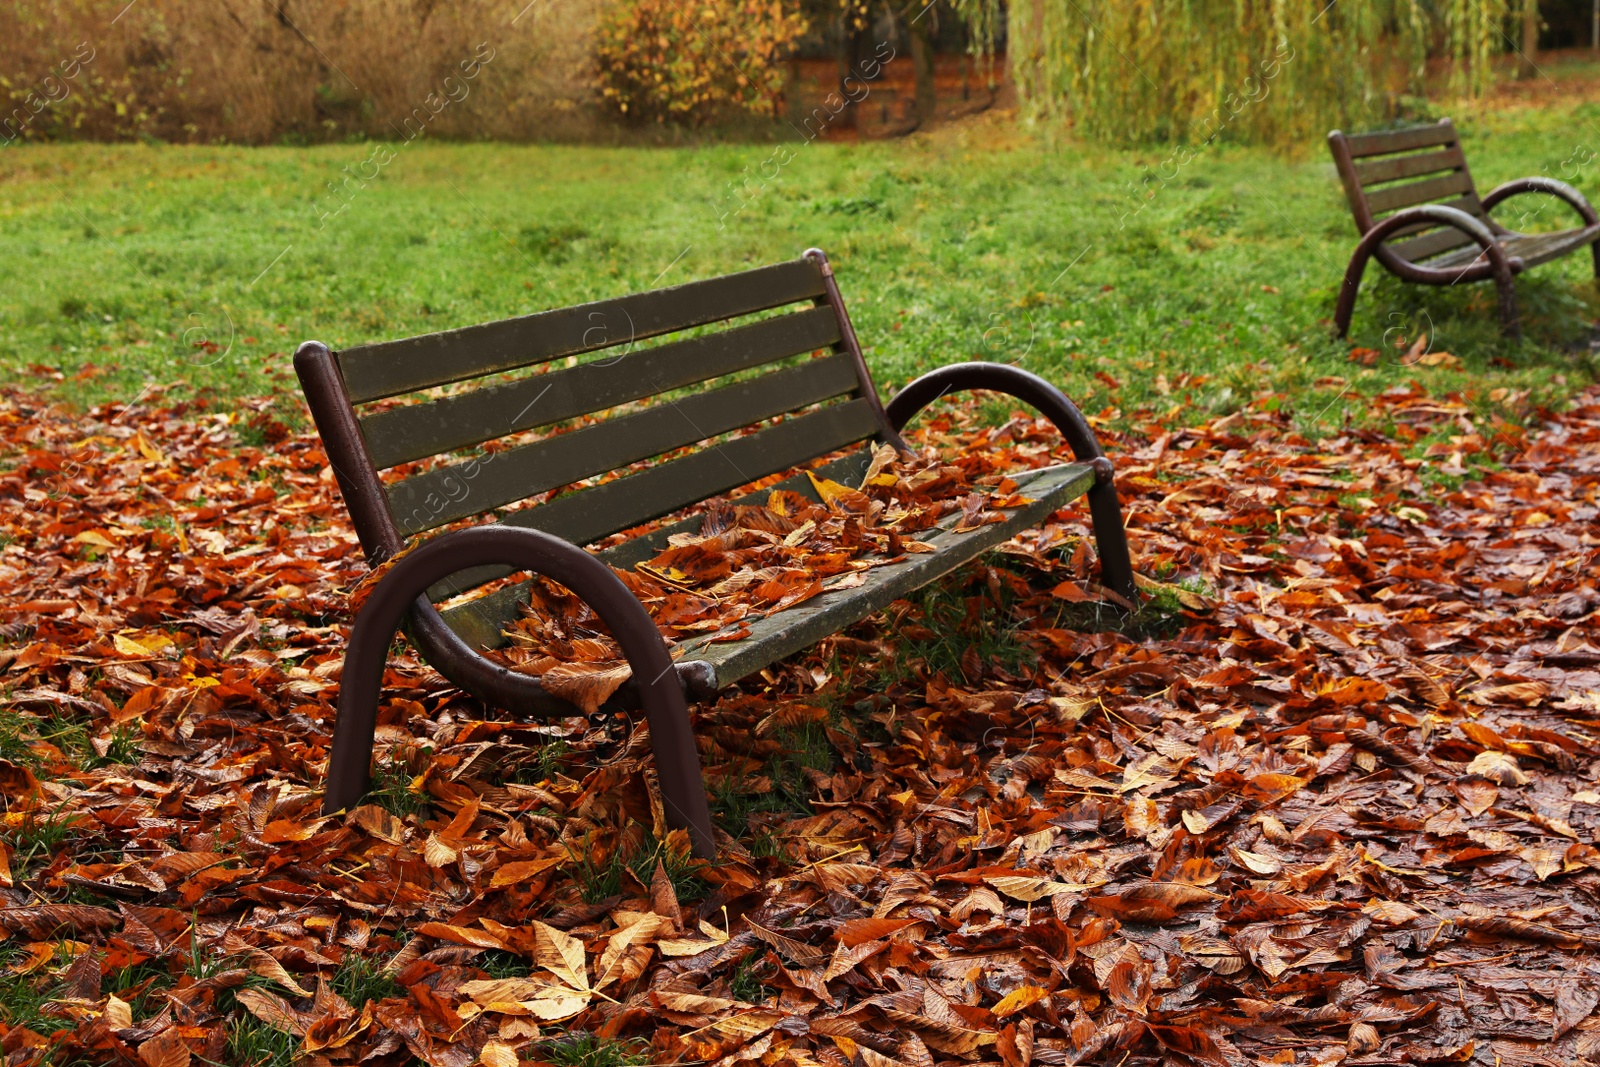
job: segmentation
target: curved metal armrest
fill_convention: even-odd
[[[1090,464],[1096,472],[1096,483],[1088,495],[1105,585],[1135,607],[1139,602],[1113,477],[1113,470],[1085,417],[1060,390],[1039,376],[1011,365],[988,362],[966,362],[940,367],[913,380],[887,403],[885,410],[890,423],[897,432],[921,410],[940,397],[956,390],[980,389],[1006,393],[1036,408],[1056,426],[1078,460]]]
[[[1481,220],[1459,209],[1445,205],[1430,204],[1403,209],[1377,223],[1362,236],[1361,244],[1371,248],[1398,230],[1417,223],[1428,221],[1453,227],[1467,234],[1486,250],[1499,249],[1494,233]]]
[[[578,547],[535,529],[485,525],[439,535],[398,562],[379,583],[355,617],[341,677],[338,716],[328,772],[323,812],[330,813],[354,806],[366,790],[382,677],[390,644],[407,611],[429,586],[460,570],[485,565],[508,565],[543,574],[561,583],[593,607],[617,641],[634,672],[650,725],[652,745],[669,823],[689,830],[697,856],[714,856],[708,809],[685,697],[670,656],[653,621],[638,600],[603,562]]]
[[[1501,202],[1513,196],[1529,193],[1544,193],[1553,195],[1564,201],[1576,210],[1586,225],[1593,225],[1600,221],[1600,217],[1584,196],[1574,186],[1550,177],[1535,176],[1509,181],[1498,186],[1483,197],[1481,202],[1486,212]]]

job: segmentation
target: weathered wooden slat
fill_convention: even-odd
[[[386,491],[396,526],[407,536],[494,509],[814,404],[856,391],[859,385],[851,357],[841,353],[676,400],[666,401],[629,414],[533,442],[466,463],[443,467],[392,483]]]
[[[357,404],[577,354],[622,345],[655,336],[815,298],[825,293],[820,270],[813,261],[802,259],[704,281],[418,337],[355,347],[337,354],[351,402]]]
[[[682,659],[708,661],[715,668],[717,686],[726,686],[810,645],[889,605],[893,601],[950,572],[1013,536],[1018,531],[1038,524],[1058,509],[1094,486],[1094,470],[1084,463],[1048,470],[1022,488],[1034,501],[1011,512],[1004,523],[987,525],[967,533],[944,532],[920,538],[935,545],[935,554],[908,556],[903,562],[875,568],[867,573],[862,586],[837,592],[826,592],[792,608],[749,623],[749,636],[737,641],[714,643],[709,639],[686,642]]]
[[[1385,187],[1367,194],[1367,200],[1370,210],[1376,215],[1415,205],[1434,202],[1447,197],[1471,192],[1473,188],[1470,176],[1464,172],[1458,171],[1441,177]]]
[[[1562,257],[1592,242],[1600,231],[1600,227],[1587,228],[1536,234],[1518,234],[1500,239],[1500,244],[1508,256],[1520,257],[1527,268]],[[1434,260],[1425,265],[1437,269],[1449,270],[1470,265],[1476,258],[1480,251],[1474,246]]]
[[[1452,146],[1446,150],[1399,157],[1371,160],[1353,164],[1354,172],[1363,187],[1385,182],[1417,177],[1442,171],[1466,169],[1466,162],[1459,146]]]
[[[1385,131],[1363,134],[1347,135],[1346,140],[1352,157],[1357,158],[1401,152],[1436,145],[1450,144],[1457,141],[1457,135],[1453,126],[1447,122],[1401,130]]]
[[[1600,227],[1585,227],[1585,228],[1540,234],[1520,235],[1508,239],[1503,243],[1508,254],[1522,257],[1526,265],[1531,266],[1557,259],[1594,242],[1600,231]]]
[[[544,426],[836,344],[840,337],[833,309],[823,306],[740,326],[727,331],[668,343],[660,346],[413,405],[376,412],[361,419],[361,429],[375,466],[380,469],[462,448],[513,433]]]
[[[733,438],[646,470],[566,495],[543,505],[507,513],[501,522],[543,530],[577,545],[587,545],[606,536],[659,518],[689,505],[874,436],[879,427],[868,399],[858,398],[788,419],[747,436]]]
[[[467,642],[478,648],[497,648],[507,643],[503,632],[527,603],[529,582],[519,582],[476,599],[444,610],[441,617]],[[623,542],[598,554],[613,567],[628,569],[654,556],[666,546],[671,535],[700,529],[704,515],[694,515]],[[458,574],[430,589],[429,596],[436,602],[466,593],[478,586],[514,573],[510,567],[488,567]],[[817,476],[857,486],[871,461],[871,449],[861,449],[814,469]],[[733,504],[764,504],[773,490],[782,489],[800,493],[814,501],[818,499],[809,477],[802,472],[764,489],[732,498]]]
[[[1388,242],[1387,246],[1391,252],[1403,259],[1415,263],[1444,252],[1470,245],[1476,248],[1477,244],[1468,234],[1452,227],[1442,227],[1415,238],[1397,243]]]

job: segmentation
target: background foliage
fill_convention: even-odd
[[[782,61],[808,26],[800,12],[783,0],[722,0],[690,5],[675,0],[617,0],[601,19],[595,50],[604,100],[627,121],[701,125],[732,106],[760,115],[773,117],[779,109],[785,76]]]

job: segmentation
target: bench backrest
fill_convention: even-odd
[[[1437,123],[1398,130],[1351,135],[1335,130],[1329,134],[1329,145],[1360,234],[1364,234],[1383,218],[1399,210],[1424,204],[1445,204],[1489,223],[1481,204],[1452,122],[1446,118]],[[1424,223],[1400,229],[1379,249],[1407,263],[1416,263],[1474,242],[1461,230]]]
[[[507,523],[535,527],[582,546],[872,437],[894,440],[825,256],[814,248],[800,259],[690,284],[403,340],[375,343],[332,353],[310,342],[296,354],[296,369],[365,548],[373,558],[391,554],[411,535],[516,505],[543,494],[664,456],[652,465],[496,517]],[[475,446],[624,406],[614,417],[485,452]],[[385,480],[379,472],[433,457],[450,457],[426,470]],[[373,406],[378,401],[414,394],[414,402]],[[475,388],[443,392],[439,387],[468,382]]]

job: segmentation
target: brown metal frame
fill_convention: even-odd
[[[1337,337],[1347,336],[1366,263],[1373,258],[1405,282],[1444,286],[1488,280],[1495,282],[1503,334],[1515,340],[1522,336],[1513,277],[1527,267],[1522,257],[1506,254],[1500,239],[1517,234],[1488,218],[1488,212],[1499,203],[1512,196],[1536,191],[1559,197],[1577,210],[1586,227],[1600,222],[1595,210],[1575,188],[1552,178],[1534,177],[1507,181],[1479,199],[1463,154],[1460,170],[1467,177],[1467,195],[1479,201],[1485,216],[1483,220],[1455,207],[1438,204],[1408,207],[1376,221],[1357,171],[1347,135],[1336,129],[1328,133],[1329,146],[1361,237],[1345,272],[1334,316]],[[1481,247],[1480,255],[1464,267],[1441,269],[1408,261],[1395,254],[1385,241],[1397,231],[1428,221],[1461,230]],[[1451,120],[1445,117],[1438,125],[1453,135],[1446,141],[1428,145],[1423,149],[1461,148]],[[1591,248],[1596,275],[1600,279],[1600,243],[1592,243]]]
[[[475,567],[498,565],[536,572],[562,584],[588,602],[609,628],[633,668],[633,677],[612,701],[623,708],[644,708],[670,823],[689,831],[696,855],[711,858],[715,847],[687,701],[715,696],[715,672],[704,662],[673,663],[655,626],[625,585],[595,555],[556,537],[524,527],[492,524],[440,534],[398,562],[380,581],[355,620],[341,682],[338,714],[323,811],[329,814],[356,804],[366,789],[384,662],[395,631],[402,627],[425,659],[450,681],[489,706],[550,717],[579,714],[577,707],[545,691],[539,678],[509,670],[484,657],[448,626],[425,592],[449,575]],[[1059,390],[1034,374],[1003,364],[965,363],[941,368],[913,381],[884,406],[871,376],[826,255],[817,248],[804,253],[822,272],[825,301],[836,314],[841,338],[834,350],[848,353],[883,440],[904,449],[899,429],[928,403],[957,388],[1004,392],[1036,407],[1056,425],[1077,458],[1093,465],[1097,481],[1088,494],[1104,584],[1134,606],[1139,602],[1110,464],[1081,413]],[[383,484],[366,446],[335,353],[312,340],[295,351],[295,369],[368,562],[375,566],[400,552],[405,543],[390,512]]]
[[[1102,572],[1102,583],[1134,606],[1140,603],[1115,484],[1113,467],[1084,416],[1061,391],[1041,377],[1011,365],[988,362],[967,362],[940,367],[915,379],[893,397],[887,408],[887,417],[896,431],[902,429],[917,413],[942,396],[957,390],[986,390],[1008,394],[1033,406],[1053,423],[1078,459],[1094,467],[1097,484],[1087,493]]]
[[[715,847],[697,749],[683,689],[676,677],[670,655],[650,615],[611,569],[588,552],[541,531],[501,525],[487,525],[443,533],[400,560],[378,584],[357,615],[351,634],[341,677],[337,723],[329,763],[323,812],[330,813],[355,806],[367,789],[378,699],[389,647],[406,613],[415,613],[427,587],[467,567],[501,564],[549,576],[582,598],[604,622],[633,668],[649,723],[651,741],[668,823],[688,831],[696,856],[714,857]]]

